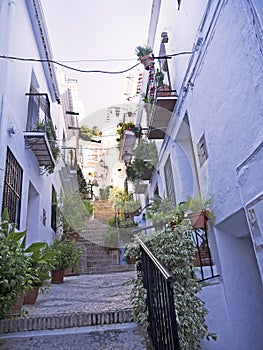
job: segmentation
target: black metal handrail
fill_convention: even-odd
[[[144,286],[147,292],[147,303],[149,327],[149,335],[155,350],[180,350],[179,343],[175,310],[173,284],[174,278],[171,274],[156,258],[142,241],[138,238],[140,245],[141,259],[141,263],[140,267],[142,274]]]
[[[195,255],[195,265],[198,269],[200,271],[201,277],[198,282],[200,282],[214,278],[219,276],[215,271],[214,265],[209,245],[208,237],[206,229],[194,229],[193,234],[193,240],[194,240],[197,251]]]

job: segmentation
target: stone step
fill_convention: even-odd
[[[125,309],[127,310],[112,311],[108,311],[96,313],[74,313],[46,316],[21,317],[13,319],[0,319],[0,333],[20,332],[29,331],[34,331],[56,329],[62,329],[74,327],[78,327],[113,324],[119,324],[123,323],[132,322],[133,318],[131,309]]]
[[[136,270],[135,269],[134,265],[130,265],[130,264],[128,265],[114,265],[103,267],[99,266],[95,266],[89,267],[87,269],[89,274],[105,274],[113,272],[132,271]]]
[[[0,348],[8,350],[34,349],[43,350],[51,349],[62,350],[87,350],[85,349],[94,350],[104,349],[111,350],[128,350],[133,349],[140,350],[151,349],[148,339],[144,337],[140,328],[134,323],[121,323],[123,324],[118,324],[83,327],[76,327],[68,329],[37,331],[0,335]]]

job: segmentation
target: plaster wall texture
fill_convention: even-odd
[[[22,201],[21,210],[21,231],[27,227],[28,213],[28,195],[34,193],[35,199],[34,204],[34,215],[30,215],[30,220],[35,220],[32,225],[28,243],[44,237],[44,239],[50,242],[53,236],[53,230],[50,229],[52,184],[54,181],[55,187],[59,188],[58,180],[47,174],[40,176],[38,163],[36,157],[30,149],[26,149],[23,132],[26,128],[28,102],[28,98],[25,94],[30,91],[30,87],[32,72],[34,70],[41,93],[49,93],[47,81],[44,73],[42,64],[34,62],[22,62],[14,60],[1,60],[0,65],[0,69],[4,79],[0,86],[1,106],[0,128],[1,133],[0,146],[1,153],[0,162],[0,197],[2,202],[5,163],[6,159],[6,148],[7,144],[23,169]],[[5,36],[0,46],[0,51],[5,54],[20,57],[31,57],[38,58],[39,54],[25,1],[10,2],[11,6],[6,2],[2,5],[0,16],[0,22],[10,23],[8,30],[10,34],[9,38]],[[44,208],[46,210],[47,218],[46,226],[42,225],[41,214]],[[15,133],[10,135],[7,131],[9,127],[13,127]],[[13,6],[12,12],[6,7]],[[5,43],[8,38],[10,43]]]
[[[184,1],[179,12],[175,9],[175,5],[168,1],[162,2],[161,12],[157,28],[155,49],[160,45],[161,32],[167,30],[169,38],[167,53],[191,50],[201,37],[201,45],[192,57],[183,56],[170,59],[169,64],[171,78],[180,96],[168,129],[170,140],[165,144],[159,177],[164,178],[162,166],[167,156],[171,153],[175,182],[177,201],[183,200],[188,190],[190,195],[198,192],[198,186],[203,197],[210,193],[214,195],[215,222],[208,232],[212,242],[212,254],[221,277],[222,284],[216,287],[212,285],[206,286],[201,295],[207,304],[210,313],[207,319],[210,329],[216,331],[219,336],[218,342],[204,343],[204,349],[248,350],[253,348],[259,350],[262,346],[262,285],[257,258],[254,249],[244,204],[262,192],[262,181],[259,175],[260,171],[258,167],[262,160],[259,155],[246,165],[241,176],[241,171],[237,174],[237,168],[262,144],[263,132],[263,123],[262,112],[263,108],[262,33],[262,6],[257,0],[244,2],[234,1],[196,1],[197,8],[192,13],[194,4]],[[188,114],[193,150],[187,146],[183,147],[180,132],[182,121],[186,113]],[[197,145],[202,135],[205,135],[208,153],[208,158],[202,167],[199,163]],[[190,19],[195,15],[196,22]],[[197,177],[196,183],[191,179]],[[188,136],[184,135],[187,144]],[[165,187],[161,180],[161,187]]]
[[[215,200],[216,216],[218,222],[238,210],[242,204],[237,183],[236,167],[252,153],[261,141],[263,136],[262,105],[263,85],[259,83],[262,79],[262,57],[257,53],[258,48],[253,31],[245,13],[241,14],[243,9],[241,3],[237,3],[232,7],[229,2],[222,15],[204,61],[200,74],[196,80],[195,85],[186,102],[192,129],[197,140],[205,133],[209,157],[207,163],[209,177],[208,182],[208,192],[216,193]],[[206,167],[199,169],[200,180]]]

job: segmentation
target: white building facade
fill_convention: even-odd
[[[65,125],[61,108],[59,92],[54,65],[46,60],[52,60],[52,54],[40,0],[13,1],[0,1],[0,74],[1,78],[0,85],[0,196],[1,210],[8,208],[10,219],[15,222],[18,230],[27,230],[27,244],[37,241],[44,241],[51,242],[57,234],[57,212],[54,204],[61,191],[61,181],[57,167]]]
[[[156,192],[162,197],[171,197],[176,204],[186,201],[188,196],[205,198],[211,194],[213,198],[213,209],[216,217],[208,232],[211,252],[220,277],[216,284],[212,282],[204,288],[201,296],[209,309],[208,322],[210,330],[218,333],[218,341],[203,342],[203,349],[247,350],[252,349],[258,350],[262,349],[263,301],[262,297],[263,263],[263,196],[262,177],[263,155],[263,121],[262,117],[263,103],[263,5],[259,0],[237,1],[199,0],[195,1],[187,0],[178,1],[164,0],[154,0],[147,44],[153,48],[155,67],[164,72],[164,81],[170,85],[170,90],[176,90],[173,95],[174,102],[169,114],[162,108],[155,109],[148,119],[148,138],[156,140],[159,150],[159,163],[145,193],[149,200]],[[145,70],[143,87],[147,85],[150,72]],[[139,113],[138,120],[144,123],[145,115]]]

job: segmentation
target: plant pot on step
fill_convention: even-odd
[[[64,277],[67,276],[72,276],[76,273],[74,273],[74,269],[72,268],[67,268],[69,269],[65,269],[64,273]]]
[[[21,314],[22,309],[24,300],[24,295],[22,295],[18,297],[16,304],[13,305],[10,310],[10,316],[20,316]]]
[[[198,211],[200,212],[195,212],[189,213],[187,214],[189,219],[190,219],[191,224],[194,229],[203,229],[207,230],[207,217],[204,212],[205,211]]]
[[[52,271],[51,278],[51,283],[54,284],[59,284],[64,282],[64,274],[65,270],[63,269],[59,269],[61,270],[56,270]]]
[[[24,304],[35,304],[39,293],[40,286],[31,286],[33,287],[29,290],[28,291],[24,296]]]

